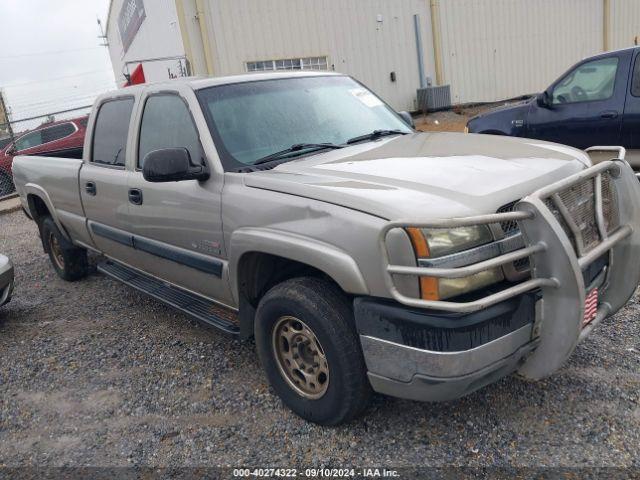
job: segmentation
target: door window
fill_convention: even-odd
[[[634,97],[640,97],[640,55],[636,56],[632,80],[631,92]]]
[[[610,57],[584,63],[577,67],[571,72],[559,83],[555,87],[553,91],[553,104],[575,103],[610,99],[613,95],[618,65],[618,57]]]
[[[134,103],[133,97],[125,99],[114,100],[104,103],[100,108],[96,122],[93,135],[92,156],[92,162],[99,164],[124,167],[126,156],[126,146],[131,115]]]
[[[73,124],[69,123],[65,123],[57,125],[42,130],[42,144],[55,141],[64,138],[73,134],[76,130]]]
[[[15,149],[17,152],[35,147],[40,145],[43,143],[42,136],[42,131],[40,130],[29,133],[18,139],[15,143]]]
[[[150,96],[146,102],[141,124],[137,167],[141,168],[146,155],[155,150],[167,148],[186,148],[189,152],[193,165],[201,165],[202,150],[197,129],[193,122],[191,115],[184,101],[179,96],[170,94]]]

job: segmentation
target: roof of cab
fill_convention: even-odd
[[[151,85],[156,86],[162,86],[166,85],[169,88],[177,83],[182,84],[186,84],[194,90],[198,90],[214,86],[250,82],[279,79],[330,76],[340,76],[344,74],[327,71],[306,71],[302,72],[294,71],[285,71],[281,72],[277,72],[242,74],[229,76],[211,77],[196,76],[179,78],[163,81],[130,86],[108,92],[99,96],[98,99],[121,97],[129,95],[134,95],[146,89]]]

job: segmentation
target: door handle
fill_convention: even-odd
[[[91,181],[87,181],[85,184],[85,189],[86,193],[92,196],[95,196],[97,192],[96,186],[95,182]]]
[[[618,117],[618,112],[616,111],[610,110],[612,111],[604,111],[600,113],[600,117],[606,119],[613,119]]]
[[[141,205],[143,202],[143,198],[142,191],[139,189],[130,189],[128,193],[129,202],[135,205]]]

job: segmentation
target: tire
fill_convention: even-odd
[[[14,193],[16,189],[14,184],[13,179],[9,174],[3,171],[0,171],[0,198],[7,195]]]
[[[351,302],[337,286],[323,279],[307,277],[288,280],[274,287],[265,294],[257,308],[255,326],[256,347],[263,368],[272,387],[286,405],[302,418],[321,425],[332,426],[346,422],[358,416],[368,405],[372,392],[366,373],[365,363],[354,324]],[[300,367],[314,371],[302,376]]]
[[[59,229],[51,217],[47,216],[42,222],[41,229],[41,235],[44,248],[49,255],[50,260],[58,276],[67,281],[76,281],[85,277],[88,272],[88,263],[86,250],[75,246],[61,234]]]

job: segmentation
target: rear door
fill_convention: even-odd
[[[226,275],[221,213],[221,195],[224,176],[213,173],[208,181],[189,180],[169,183],[153,183],[145,181],[141,170],[145,156],[152,151],[167,148],[182,147],[188,149],[193,165],[200,165],[207,162],[195,118],[196,114],[202,116],[194,94],[189,88],[181,88],[174,91],[147,91],[140,104],[138,134],[135,168],[129,181],[130,192],[136,200],[130,205],[129,215],[137,251],[136,266],[144,271],[187,289],[228,304],[232,302]],[[208,130],[203,130],[201,135],[208,135]],[[204,125],[203,117],[200,123]]]
[[[557,142],[582,149],[596,145],[618,145],[621,140],[621,129],[626,90],[629,54],[625,51],[588,60],[577,65],[550,88],[551,105],[546,108],[535,105],[531,108],[528,119],[528,137]]]
[[[130,153],[128,146],[128,136],[135,100],[134,96],[124,96],[106,100],[98,106],[97,114],[93,120],[92,137],[88,144],[89,151],[85,162],[80,172],[80,190],[83,208],[95,246],[104,253],[126,263],[132,262],[134,255],[128,220],[128,178],[130,173],[126,169],[126,158]]]

